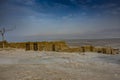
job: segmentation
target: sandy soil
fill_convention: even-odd
[[[120,80],[120,54],[114,55],[109,55],[94,53],[86,52],[84,56],[82,53],[72,53],[48,52],[42,52],[28,51],[20,50],[10,49],[8,50],[1,50],[0,53],[0,80]]]

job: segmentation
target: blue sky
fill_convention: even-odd
[[[0,28],[4,27],[7,29],[13,28],[15,25],[16,27],[13,31],[7,32],[5,36],[8,41],[32,41],[61,39],[87,39],[106,38],[120,38],[120,0],[0,0]]]

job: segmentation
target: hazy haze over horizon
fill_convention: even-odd
[[[45,40],[64,39],[86,39],[115,38],[120,38],[120,0],[0,0],[0,28],[4,27],[7,29],[14,28],[12,27],[16,26],[16,29],[5,34],[7,41],[34,41]]]

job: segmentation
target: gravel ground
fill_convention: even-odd
[[[87,52],[83,54],[84,53],[73,53],[55,52],[49,52],[41,51],[43,52],[35,51],[27,51],[21,50],[11,49],[9,50],[0,50],[0,80],[120,80],[120,54],[114,55],[109,55],[94,53]]]

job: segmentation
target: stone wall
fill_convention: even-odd
[[[13,46],[17,48],[21,48],[26,49],[26,51],[30,50],[39,51],[61,51],[68,48],[68,47],[65,42],[60,41],[58,42],[32,42],[18,43],[11,43],[12,48]]]
[[[8,46],[12,48],[25,49],[26,48],[25,44],[27,43],[25,42],[17,42],[19,43],[15,42],[11,42],[13,43],[9,43]]]
[[[61,51],[63,52],[82,52],[82,50],[79,46],[78,48],[68,48]]]
[[[93,52],[94,51],[94,47],[90,45],[86,45],[81,47],[83,50],[83,52]]]
[[[64,52],[95,52],[107,54],[118,54],[119,53],[119,49],[115,49],[110,47],[96,47],[89,45],[88,45],[77,47],[72,48],[68,46],[67,45],[64,41],[49,42],[43,41],[45,42],[11,42],[13,43],[4,42],[5,47],[9,47],[13,48],[24,49],[27,51],[31,50],[36,51],[49,51]],[[3,48],[3,42],[0,42],[0,48]]]
[[[0,48],[4,48],[2,47],[6,48],[10,46],[9,45],[7,41],[0,41]]]
[[[119,53],[119,49],[115,49],[110,47],[95,47],[93,51],[95,52],[107,54],[118,54]]]

